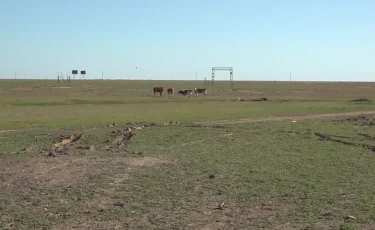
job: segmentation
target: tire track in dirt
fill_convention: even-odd
[[[307,115],[291,116],[274,116],[259,118],[250,118],[234,120],[224,120],[210,121],[206,121],[192,122],[192,124],[199,125],[223,125],[228,124],[249,123],[261,122],[274,121],[279,121],[292,120],[296,121],[301,120],[316,120],[321,119],[340,118],[344,118],[353,116],[368,115],[375,115],[375,111],[358,111],[354,112],[336,113],[314,114]]]

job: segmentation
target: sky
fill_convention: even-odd
[[[113,79],[146,79],[189,80],[211,78],[211,67],[234,67],[234,80],[267,80],[288,81],[291,73],[292,80],[305,81],[375,81],[375,0],[283,0],[265,0],[261,1],[243,0],[118,0],[0,0],[0,78],[14,78],[15,73],[18,78],[47,78],[56,79],[58,71],[66,75],[75,69],[87,71],[86,78],[101,78],[104,70],[104,78]],[[215,80],[229,80],[229,72],[221,71],[215,73]]]

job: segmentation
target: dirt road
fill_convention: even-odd
[[[251,118],[235,120],[226,120],[208,121],[196,122],[192,122],[193,124],[202,125],[219,125],[230,124],[245,123],[258,122],[275,121],[294,120],[292,121],[305,120],[327,119],[331,119],[333,118],[337,119],[349,117],[353,116],[366,115],[375,115],[375,111],[358,111],[354,112],[339,113],[321,114],[308,115],[298,116],[274,116],[259,118]]]

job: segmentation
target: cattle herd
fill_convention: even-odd
[[[178,95],[187,96],[191,97],[193,94],[194,93],[197,97],[199,94],[203,94],[206,95],[207,93],[207,89],[205,88],[195,88],[193,89],[183,89],[178,91]],[[160,93],[160,95],[161,97],[164,91],[164,86],[160,86],[160,87],[153,87],[154,97],[156,93]],[[168,88],[167,90],[168,96],[174,96],[174,88]]]

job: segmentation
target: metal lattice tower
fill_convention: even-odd
[[[212,67],[212,73],[211,86],[213,89],[214,85],[215,75],[215,71],[218,70],[230,71],[230,88],[234,87],[233,86],[233,68],[231,67]]]

